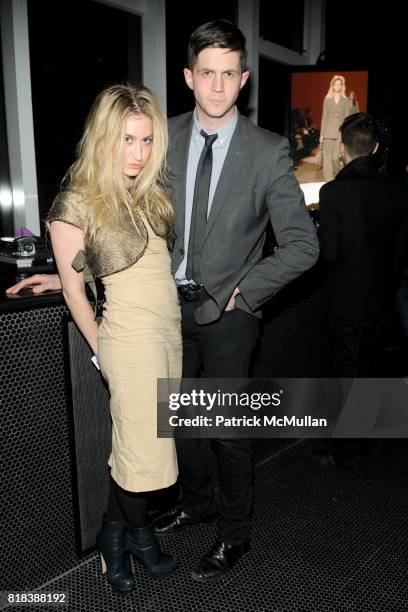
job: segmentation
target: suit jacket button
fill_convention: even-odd
[[[180,255],[184,256],[185,252],[183,248],[181,248],[179,249]]]

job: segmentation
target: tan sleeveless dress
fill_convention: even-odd
[[[173,485],[177,477],[177,463],[173,438],[157,438],[157,378],[181,378],[182,355],[181,318],[176,286],[170,270],[170,258],[165,241],[154,234],[147,222],[148,244],[145,252],[139,260],[129,268],[102,278],[106,299],[103,320],[98,331],[98,357],[103,375],[107,380],[111,397],[110,405],[112,420],[112,451],[109,460],[112,477],[125,490],[137,492],[155,490]]]

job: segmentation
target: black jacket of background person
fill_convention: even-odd
[[[372,155],[353,159],[340,171],[334,180],[324,185],[320,191],[320,240],[321,256],[331,264],[329,272],[329,316],[336,319],[360,321],[374,320],[386,316],[399,276],[407,262],[408,212],[408,191],[404,185],[394,182],[379,173]]]

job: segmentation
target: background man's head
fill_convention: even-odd
[[[370,155],[376,151],[378,147],[378,141],[379,133],[375,122],[371,116],[365,113],[355,113],[346,118],[340,128],[341,137],[345,152],[353,159],[358,157]]]

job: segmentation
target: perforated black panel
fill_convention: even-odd
[[[110,453],[111,445],[111,425],[109,407],[109,393],[100,373],[91,361],[92,352],[72,321],[68,325],[68,336],[70,363],[70,384],[72,391],[72,410],[74,422],[75,452],[75,460],[77,479],[77,488],[80,523],[81,549],[85,550],[95,545],[96,536],[99,531],[102,520],[102,516],[106,509],[109,482],[107,461]]]
[[[1,542],[0,589],[12,588],[18,590],[38,585],[72,567],[76,562],[69,434],[64,377],[64,355],[61,328],[62,315],[66,310],[63,305],[0,314],[0,377],[1,399],[0,417],[1,427],[1,501],[0,524]]]

